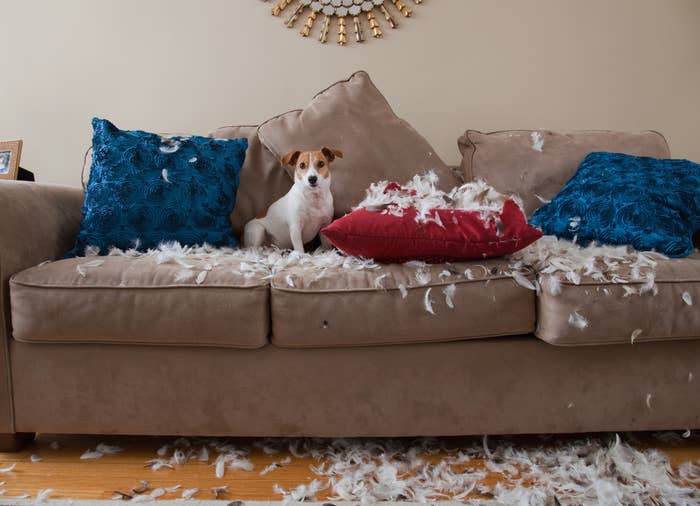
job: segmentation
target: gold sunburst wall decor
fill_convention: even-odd
[[[352,26],[355,42],[360,43],[365,41],[365,27],[363,23],[365,19],[372,37],[380,39],[383,35],[382,26],[379,20],[384,17],[385,23],[393,30],[399,27],[398,17],[402,16],[407,18],[412,15],[412,11],[403,0],[297,0],[296,5],[288,9],[294,0],[275,0],[276,4],[272,9],[272,15],[277,17],[287,14],[284,21],[285,27],[294,28],[298,21],[306,17],[300,31],[301,37],[310,37],[317,19],[320,18],[320,30],[318,39],[322,44],[328,41],[334,18],[337,31],[337,44],[343,46],[348,43],[348,29]],[[421,4],[423,0],[412,0],[414,4]]]

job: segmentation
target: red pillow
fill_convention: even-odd
[[[495,257],[513,253],[531,244],[542,236],[542,232],[528,224],[520,207],[513,200],[507,199],[500,212],[469,211],[453,209],[432,209],[427,214],[427,219],[416,220],[418,211],[413,207],[402,210],[401,215],[384,212],[375,212],[360,208],[331,223],[321,231],[335,247],[350,255],[368,258],[381,262],[394,262],[398,263],[414,260],[438,262]]]

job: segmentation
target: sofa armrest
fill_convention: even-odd
[[[11,379],[8,355],[8,337],[11,333],[9,293],[9,279],[13,274],[47,260],[55,260],[61,258],[74,243],[82,217],[83,189],[63,186],[12,181],[0,181],[0,301],[2,309],[0,331],[0,433],[5,434],[15,433],[12,409],[12,398]]]

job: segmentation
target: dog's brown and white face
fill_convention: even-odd
[[[301,184],[312,189],[321,188],[330,188],[331,172],[330,167],[332,162],[337,158],[343,158],[342,152],[333,148],[324,147],[316,151],[293,151],[282,157],[281,162],[283,166],[290,166],[294,167],[294,172],[295,184]]]

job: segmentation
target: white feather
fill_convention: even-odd
[[[37,494],[36,499],[36,503],[44,503],[54,491],[54,489],[48,488],[40,490]]]
[[[98,451],[86,450],[80,457],[81,460],[92,460],[99,459],[103,457],[102,453]]]
[[[169,174],[167,169],[162,169],[161,174],[162,179],[163,179],[166,183],[171,184],[171,182],[169,179]]]
[[[630,336],[631,344],[634,344],[636,339],[640,336],[643,331],[642,329],[635,329]]]
[[[652,407],[651,402],[652,398],[652,394],[650,393],[649,392],[646,396],[646,398],[645,402],[648,409],[651,409]]]
[[[97,445],[96,450],[101,453],[105,455],[112,455],[117,454],[123,452],[123,449],[117,446],[108,445],[106,444],[101,443]]]
[[[682,435],[683,439],[684,437],[685,439],[690,438],[691,434],[691,430],[689,429],[687,429]]]
[[[427,285],[431,280],[431,276],[430,272],[423,270],[418,270],[415,274],[415,278],[419,285]]]
[[[181,496],[184,499],[190,499],[194,497],[199,491],[199,489],[197,488],[189,488],[183,490]]]
[[[181,488],[181,486],[180,484],[169,487],[166,487],[165,489],[166,493],[173,493],[177,491],[177,490]]]
[[[541,153],[543,150],[544,140],[540,132],[534,131],[535,132],[531,132],[532,146],[533,150]]]
[[[7,473],[11,472],[15,469],[16,465],[16,463],[14,463],[9,466],[4,468],[0,468],[0,473]]]
[[[433,315],[435,315],[435,313],[433,309],[432,300],[430,297],[430,293],[432,289],[433,288],[428,288],[425,293],[424,298],[424,304],[425,310],[429,313]]]
[[[193,271],[189,269],[181,269],[176,273],[175,278],[175,282],[182,282],[186,281],[190,279],[194,276],[194,271]]]
[[[453,298],[456,292],[456,284],[451,284],[442,289],[445,298],[446,304],[449,308],[454,309],[454,303]]]
[[[689,292],[685,291],[684,291],[682,295],[682,298],[686,305],[691,306],[693,305],[693,301],[692,297]]]
[[[404,284],[399,284],[398,287],[402,297],[402,299],[406,299],[408,294],[408,292]]]
[[[535,285],[525,276],[521,273],[517,271],[512,271],[511,276],[516,283],[521,286],[532,291],[536,291]]]
[[[584,329],[588,327],[589,323],[587,319],[582,315],[576,311],[575,311],[569,315],[568,323],[572,326],[579,329]]]
[[[287,275],[285,278],[286,282],[289,287],[295,287],[295,285],[293,277],[291,275]]]
[[[33,463],[41,462],[44,459],[38,455],[33,454],[33,455],[30,456],[30,461]]]
[[[206,279],[208,272],[209,271],[203,270],[197,275],[196,279],[196,283],[197,285],[201,285]]]
[[[551,202],[551,199],[547,199],[543,197],[536,193],[532,194],[543,204],[547,204]]]
[[[560,279],[557,274],[553,274],[544,277],[544,279],[540,279],[540,282],[550,294],[555,296],[560,294],[562,291],[562,284]]]
[[[382,274],[374,279],[373,285],[376,290],[384,290],[385,288],[383,284],[384,279],[385,279],[389,276],[386,274]]]

